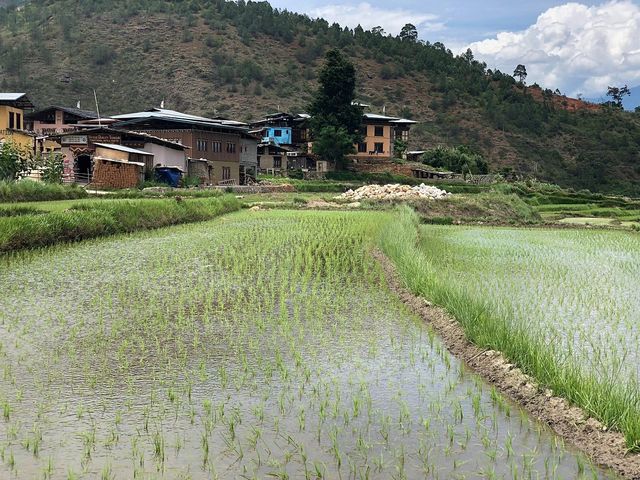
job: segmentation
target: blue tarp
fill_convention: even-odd
[[[156,167],[155,172],[156,177],[159,182],[166,183],[175,188],[179,186],[180,181],[182,174],[182,172],[176,168],[166,167]]]

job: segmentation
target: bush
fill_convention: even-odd
[[[422,162],[437,168],[443,168],[458,173],[484,174],[488,173],[488,164],[481,155],[473,152],[466,147],[462,146],[453,148],[449,147],[439,147],[428,150],[422,157]]]
[[[22,180],[18,181],[0,181],[0,202],[19,202],[60,200],[84,198],[88,196],[87,192],[83,189],[75,185],[67,186],[56,184],[47,184],[30,180]]]
[[[44,156],[39,160],[42,178],[46,183],[55,184],[61,184],[62,182],[64,170],[63,157],[64,156],[51,153]]]
[[[106,201],[93,204],[78,205],[67,211],[36,215],[15,216],[0,218],[0,253],[46,246],[63,242],[76,241],[103,236],[193,222],[208,220],[240,208],[240,203],[233,195],[219,198],[177,201],[173,199],[158,200]]]

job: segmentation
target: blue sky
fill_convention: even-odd
[[[605,93],[608,85],[640,86],[640,0],[611,0],[566,2],[549,0],[528,1],[456,0],[446,2],[431,0],[398,0],[394,2],[374,0],[272,0],[274,6],[325,18],[330,21],[353,27],[360,23],[366,29],[380,24],[387,33],[396,35],[404,23],[413,23],[418,27],[420,38],[431,42],[442,41],[456,54],[470,46],[478,58],[487,62],[490,68],[497,68],[510,73],[518,63],[524,63],[529,73],[528,83],[536,82],[571,95],[582,94],[586,97],[597,97]]]

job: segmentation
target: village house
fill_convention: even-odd
[[[40,135],[52,135],[58,133],[64,133],[77,130],[79,128],[78,124],[84,121],[97,119],[98,115],[94,111],[82,110],[79,108],[73,108],[57,106],[51,106],[44,109],[29,114],[25,117],[29,125],[29,129]]]
[[[251,132],[260,135],[262,144],[271,144],[293,146],[299,149],[305,147],[309,141],[310,135],[308,121],[311,117],[307,114],[297,114],[295,115],[282,112],[278,112],[272,114],[266,115],[264,119],[251,122]]]
[[[352,157],[357,159],[362,158],[371,159],[388,160],[394,158],[394,144],[397,139],[408,142],[410,126],[417,122],[411,120],[395,117],[370,113],[363,114],[363,123],[361,132],[363,137],[362,141],[356,145],[356,154]]]
[[[278,173],[293,169],[297,169],[305,171],[316,171],[316,160],[314,155],[310,153],[310,131],[308,123],[310,116],[306,114],[300,114],[294,115],[282,112],[266,115],[265,118],[251,123],[251,132],[261,138],[261,142],[258,146],[258,167],[260,171],[271,173]]]
[[[30,152],[35,152],[37,147],[37,142],[36,135],[30,132],[25,129],[25,117],[26,113],[34,108],[34,106],[25,93],[0,93],[0,142],[5,141],[11,141],[17,146]]]
[[[287,171],[288,167],[288,160],[287,153],[291,151],[286,147],[273,144],[260,143],[257,148],[257,164],[259,171],[271,174],[278,174]]]
[[[98,127],[72,132],[58,134],[52,137],[61,145],[60,152],[63,156],[64,176],[68,182],[84,184],[91,183],[102,187],[119,188],[135,187],[142,179],[152,179],[155,168],[167,167],[186,173],[188,169],[187,154],[187,146],[142,132],[135,132],[107,127]]]
[[[232,185],[241,183],[241,158],[245,158],[243,165],[243,181],[251,176],[246,174],[256,167],[256,162],[249,158],[254,150],[253,142],[257,145],[257,139],[249,135],[247,127],[245,123],[223,119],[212,119],[161,108],[154,108],[146,111],[113,116],[118,122],[112,125],[115,127],[147,132],[155,136],[167,139],[191,148],[191,160],[189,164],[189,175],[200,179],[202,184]]]

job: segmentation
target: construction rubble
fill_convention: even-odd
[[[334,198],[337,199],[355,201],[366,199],[383,200],[399,200],[422,199],[438,199],[445,198],[451,194],[436,187],[423,184],[412,187],[408,185],[396,184],[389,184],[387,185],[366,185],[355,190],[350,190]]]

